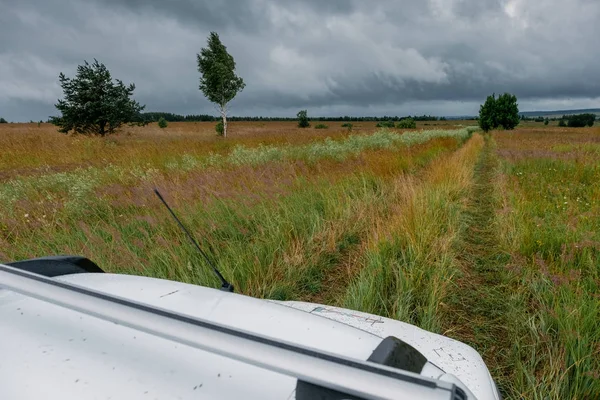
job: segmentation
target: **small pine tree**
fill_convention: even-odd
[[[86,60],[83,65],[78,66],[75,78],[68,78],[61,72],[59,76],[60,84],[64,93],[64,99],[59,100],[55,106],[63,115],[59,117],[51,117],[51,122],[60,128],[60,132],[67,133],[72,130],[76,133],[105,135],[112,133],[124,123],[138,122],[140,114],[144,107],[134,100],[130,98],[133,94],[135,87],[134,83],[127,86],[118,79],[114,84],[110,73],[104,65],[95,60],[91,65]]]
[[[545,118],[544,123],[544,125],[547,125],[545,126],[549,125],[549,119],[547,118]]]
[[[163,129],[167,127],[168,125],[168,123],[166,119],[162,117],[160,117],[158,121],[158,124],[159,128]]]
[[[309,120],[307,114],[307,110],[302,110],[297,113],[298,123],[298,127],[301,128],[306,128],[310,126]]]
[[[0,123],[6,124],[7,122],[8,124],[8,121],[2,117],[0,117]]]

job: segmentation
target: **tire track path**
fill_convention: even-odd
[[[448,300],[448,308],[444,320],[445,334],[472,346],[481,354],[501,390],[506,378],[510,375],[509,362],[511,342],[510,334],[508,282],[504,270],[507,258],[500,249],[496,232],[495,213],[497,205],[497,199],[495,181],[498,163],[494,151],[491,136],[485,135],[485,144],[474,170],[474,183],[463,219],[464,227],[458,247],[458,259],[462,274],[455,282],[456,286]]]

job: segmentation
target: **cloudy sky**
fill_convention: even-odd
[[[199,91],[196,55],[205,44],[209,31],[217,31],[237,63],[237,69],[248,85],[230,106],[233,115],[293,116],[300,108],[307,108],[310,115],[397,115],[416,114],[454,115],[475,114],[487,94],[509,91],[518,96],[521,110],[544,110],[600,107],[600,0],[169,0],[0,0],[0,115],[12,121],[44,120],[57,112],[53,105],[62,93],[57,80],[60,71],[72,77],[79,63],[96,58],[109,68],[114,77],[137,84],[135,98],[147,106],[146,111],[167,111],[183,114],[216,112]]]

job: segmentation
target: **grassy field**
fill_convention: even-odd
[[[239,292],[265,298],[303,300],[342,306],[392,317],[459,339],[475,347],[482,355],[507,399],[591,399],[600,395],[600,275],[600,128],[568,129],[529,123],[514,131],[482,135],[464,127],[468,122],[423,123],[413,131],[377,130],[374,123],[355,123],[352,133],[333,122],[327,130],[298,129],[293,122],[233,123],[228,139],[216,138],[213,123],[172,123],[164,131],[155,126],[125,128],[118,135],[104,139],[64,136],[48,124],[0,124],[0,262],[53,254],[82,254],[92,259],[108,271],[152,276],[216,286],[217,282],[151,191],[157,186]]]

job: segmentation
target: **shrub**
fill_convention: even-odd
[[[511,130],[515,128],[520,121],[517,99],[515,96],[505,92],[496,99],[495,94],[488,96],[484,104],[480,106],[479,121],[480,128],[486,132],[487,132],[500,126],[507,130]]]
[[[163,129],[167,127],[168,125],[168,124],[167,120],[162,117],[160,117],[159,121],[158,119],[158,124],[159,128]]]
[[[349,130],[347,131],[352,131],[353,125],[352,123],[347,123],[349,122],[342,124],[341,126],[342,128],[346,128]]]
[[[218,136],[223,136],[224,134],[224,126],[222,121],[221,121],[216,124],[215,129],[217,133]]]
[[[545,118],[544,123],[544,125],[547,125],[545,126],[549,125],[549,119],[547,118]]]
[[[298,121],[298,127],[301,128],[306,128],[310,126],[309,120],[307,114],[307,110],[302,110],[297,113]]]
[[[395,128],[395,126],[394,121],[390,121],[381,121],[375,126],[378,128]]]
[[[0,123],[8,123],[8,121],[1,117],[0,118]]]
[[[558,125],[560,127],[566,127],[567,125],[564,120],[565,119],[560,119]]]
[[[567,116],[562,117],[567,120],[567,127],[582,127],[589,126],[589,127],[593,126],[597,115],[588,113],[586,114],[582,114]]]
[[[320,123],[320,124],[315,125],[314,129],[328,129],[328,125]]]
[[[404,119],[398,122],[396,126],[399,129],[416,129],[416,124],[415,120],[411,118],[406,118],[408,119]]]

